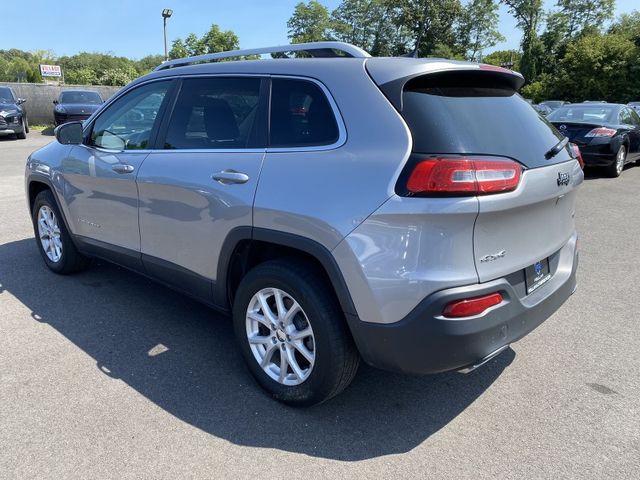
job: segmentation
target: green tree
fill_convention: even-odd
[[[615,0],[558,0],[559,13],[566,18],[566,34],[568,38],[572,38],[584,31],[586,29],[594,29],[599,30],[606,21],[613,18],[615,6]]]
[[[580,101],[584,99],[603,99],[608,101],[625,103],[640,94],[637,79],[640,68],[640,49],[626,36],[616,33],[605,35],[591,35],[581,37],[568,45],[566,55],[559,63],[560,71],[557,79],[558,85],[558,93],[564,98],[571,101]]]
[[[523,53],[520,66],[520,71],[529,82],[534,81],[538,73],[539,61],[539,52],[544,51],[544,47],[541,43],[538,37],[538,31],[543,15],[543,0],[499,0],[505,5],[516,20],[518,27],[522,30],[523,34],[521,45]]]
[[[332,33],[333,25],[328,9],[317,0],[311,0],[307,3],[301,2],[296,5],[293,14],[287,22],[288,36],[292,43],[299,43],[323,41],[333,39]]]
[[[498,43],[505,40],[504,36],[498,31],[498,23],[499,19],[498,10],[498,4],[493,0],[471,0],[468,4],[464,6],[462,16],[458,30],[465,56],[469,61],[481,61],[483,50],[492,47]]]
[[[71,84],[84,85],[93,85],[98,84],[98,78],[96,73],[93,69],[86,67],[75,69],[65,72],[65,83]]]
[[[611,26],[609,30],[610,33],[615,33],[623,35],[633,41],[636,45],[640,47],[640,11],[635,10],[627,14],[622,14]]]
[[[145,74],[149,72],[159,65],[164,61],[164,56],[160,54],[153,55],[148,55],[137,61],[135,64],[137,72],[141,75]]]
[[[169,58],[172,59],[220,52],[224,51],[235,50],[239,48],[239,40],[237,35],[231,30],[222,31],[217,24],[212,24],[209,30],[202,37],[198,37],[195,33],[191,33],[183,40],[179,38],[172,42],[172,47],[169,53]]]
[[[394,23],[397,11],[392,0],[344,0],[332,13],[333,28],[336,39],[359,46],[374,56],[391,56],[406,53],[406,44],[398,34],[400,30]]]
[[[189,56],[188,50],[183,40],[179,38],[172,42],[172,47],[168,53],[169,59],[173,59],[182,58]]]
[[[395,24],[403,36],[408,36],[407,42],[420,57],[434,56],[437,45],[447,45],[455,55],[462,53],[462,47],[457,36],[456,27],[459,23],[463,15],[463,9],[459,0],[399,0],[395,3],[400,7],[396,14]]]
[[[118,86],[123,86],[133,80],[137,75],[135,68],[131,67],[127,68],[114,68],[106,69],[102,74],[99,79],[99,83],[103,85]]]
[[[482,59],[483,63],[509,68],[515,71],[520,71],[520,61],[522,56],[521,52],[514,50],[498,50],[487,55]]]

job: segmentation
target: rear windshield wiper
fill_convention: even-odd
[[[552,158],[558,154],[563,148],[565,148],[569,141],[569,137],[565,137],[564,139],[559,142],[548,151],[545,154],[545,158],[548,160]]]

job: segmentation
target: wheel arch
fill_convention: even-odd
[[[32,210],[34,205],[35,199],[39,193],[45,190],[50,190],[54,196],[57,203],[57,199],[54,190],[49,183],[43,180],[39,179],[31,179],[28,184],[28,198],[30,213]],[[58,206],[59,208],[59,201]]]
[[[355,315],[356,311],[345,281],[333,256],[327,248],[314,240],[294,234],[267,229],[247,227],[239,227],[229,232],[221,250],[216,283],[214,287],[214,302],[230,310],[236,290],[243,276],[252,268],[265,261],[280,258],[299,258],[305,260],[322,274],[330,285],[342,311],[346,314]]]

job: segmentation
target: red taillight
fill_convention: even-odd
[[[459,300],[454,301],[446,305],[443,311],[443,316],[451,318],[457,318],[474,316],[482,313],[491,307],[500,304],[503,300],[503,296],[497,292],[491,294],[482,296]]]
[[[434,158],[421,161],[416,165],[407,182],[407,190],[412,194],[455,195],[480,195],[498,193],[511,191],[516,189],[519,183],[522,169],[518,163],[508,160],[498,160],[483,158],[461,158]]]
[[[587,137],[614,137],[617,132],[617,130],[605,127],[599,127],[593,129],[584,136]]]
[[[581,154],[579,147],[575,144],[573,143],[569,143],[574,158],[576,158],[579,163],[581,168],[584,169],[584,161]]]

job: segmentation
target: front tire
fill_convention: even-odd
[[[255,267],[244,277],[236,293],[233,309],[233,319],[235,334],[248,368],[261,386],[277,400],[294,406],[308,406],[323,402],[338,394],[348,386],[356,374],[360,358],[344,318],[331,289],[318,270],[306,262],[291,259],[266,262]]]
[[[38,248],[48,268],[57,274],[70,274],[85,269],[89,263],[89,259],[78,252],[72,241],[54,197],[50,190],[44,190],[36,196],[32,211],[32,219]]]
[[[23,118],[23,122],[24,132],[28,134],[30,132],[28,123],[28,119],[25,115]]]
[[[621,145],[618,150],[614,162],[606,168],[607,175],[612,178],[615,178],[620,176],[623,170],[626,160],[627,151],[625,145]]]

